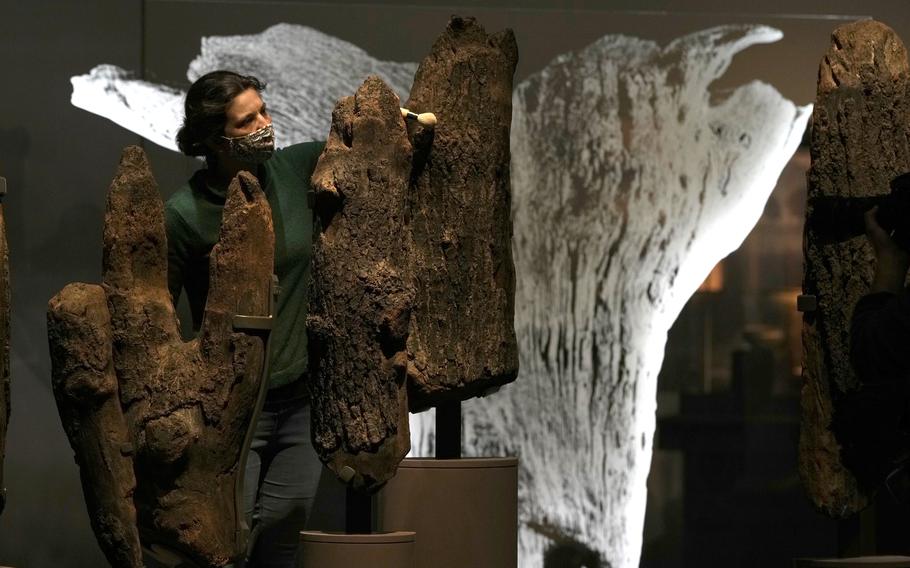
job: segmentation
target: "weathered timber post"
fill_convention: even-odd
[[[838,421],[837,409],[839,401],[858,386],[849,358],[849,334],[851,314],[859,298],[869,291],[873,265],[872,249],[862,234],[835,240],[821,231],[839,220],[819,218],[825,214],[819,209],[824,200],[866,198],[888,193],[890,179],[910,169],[910,76],[906,49],[892,30],[879,22],[868,20],[843,25],[833,32],[831,44],[819,67],[817,98],[813,114],[806,231],[804,235],[805,255],[803,293],[813,304],[804,313],[803,333],[804,355],[799,469],[807,495],[818,509],[835,518],[846,518],[863,508],[869,501],[871,488],[862,488],[841,460],[841,444],[833,431],[852,427]]]
[[[473,397],[516,379],[518,368],[518,354],[514,323],[515,272],[511,249],[510,128],[512,115],[513,74],[518,60],[518,48],[511,29],[489,36],[473,18],[453,18],[419,66],[406,106],[414,112],[433,112],[438,120],[431,144],[416,156],[413,177],[411,220],[416,297],[408,340],[409,405],[412,411]]]
[[[242,477],[239,465],[260,389],[265,347],[261,338],[232,331],[234,315],[268,316],[274,240],[269,207],[254,177],[242,172],[229,186],[219,241],[211,252],[209,293],[200,335],[189,343],[181,340],[167,284],[167,254],[163,207],[144,152],[137,147],[127,147],[109,192],[104,234],[103,284],[70,284],[49,302],[48,321],[55,398],[80,470],[86,500],[96,536],[109,561],[116,567],[142,566],[140,547],[158,546],[177,552],[203,567],[221,567],[241,556],[246,545],[237,493]]]
[[[411,240],[407,205],[412,153],[397,97],[378,77],[369,77],[352,97],[343,98],[336,106],[327,144],[312,177],[320,230],[315,239],[312,265],[313,281],[308,329],[311,355],[313,429],[315,446],[320,457],[337,475],[357,489],[373,490],[389,479],[410,447],[405,369],[406,361],[405,343],[414,295],[410,259]]]

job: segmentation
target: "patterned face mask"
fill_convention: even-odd
[[[271,124],[246,135],[235,137],[220,137],[228,142],[228,152],[231,157],[239,161],[252,164],[260,164],[268,160],[274,151],[275,141],[273,128]]]

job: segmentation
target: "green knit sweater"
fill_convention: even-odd
[[[275,324],[271,333],[270,388],[286,385],[300,377],[307,368],[307,337],[306,332],[307,298],[312,248],[313,216],[308,200],[311,177],[325,142],[310,142],[291,146],[277,151],[256,173],[271,208],[275,234],[275,269],[280,287]],[[170,292],[176,305],[182,287],[186,290],[195,330],[200,328],[209,282],[209,254],[219,235],[226,194],[207,186],[205,182],[205,170],[198,170],[185,185],[178,189],[166,203],[165,211],[168,245],[168,280]]]

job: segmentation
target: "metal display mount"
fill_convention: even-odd
[[[260,382],[253,414],[243,442],[240,461],[238,465],[239,473],[235,487],[235,511],[240,521],[238,526],[237,543],[246,543],[245,550],[247,556],[251,553],[256,539],[257,534],[247,525],[243,500],[246,464],[253,437],[264,402],[268,388],[271,337],[277,306],[277,300],[281,291],[278,280],[277,275],[272,274],[269,284],[269,303],[267,316],[257,316],[236,314],[233,318],[232,325],[234,331],[249,335],[261,337],[264,343],[263,362]]]

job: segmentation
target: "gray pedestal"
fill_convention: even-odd
[[[407,458],[400,464],[397,474],[377,496],[377,523],[380,530],[412,530],[420,532],[416,547],[416,568],[513,568],[517,566],[517,458],[482,458],[442,460],[426,458]]]

